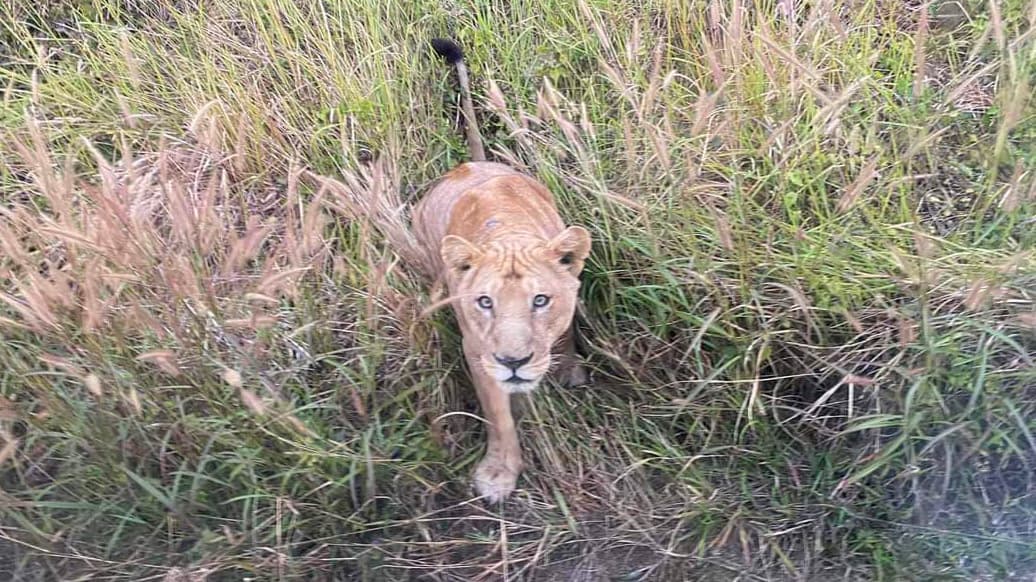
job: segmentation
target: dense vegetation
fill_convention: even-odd
[[[529,2],[397,0],[181,0],[155,5],[121,0],[37,2],[0,3],[0,479],[0,579],[97,579],[510,580],[1024,579],[1036,558],[1036,255],[1036,108],[1036,2],[598,0]],[[426,283],[407,265],[405,246],[389,233],[400,208],[464,156],[454,80],[426,43],[443,34],[465,45],[490,156],[533,172],[557,192],[567,220],[589,226],[596,246],[584,277],[582,330],[595,384],[582,390],[548,386],[523,403],[521,431],[529,465],[513,498],[499,507],[473,501],[468,478],[484,442],[450,314],[430,308]]]

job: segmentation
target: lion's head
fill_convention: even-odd
[[[441,245],[441,255],[447,270],[447,282],[460,323],[467,351],[473,351],[487,374],[509,392],[523,392],[533,390],[551,366],[551,349],[571,325],[580,289],[579,275],[590,250],[590,235],[584,228],[572,225],[550,240],[534,238],[510,238],[477,246],[461,237],[451,235],[444,238]]]

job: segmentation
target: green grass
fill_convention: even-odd
[[[592,580],[1027,580],[1036,569],[1036,255],[1036,112],[1031,94],[1036,65],[1036,3],[963,1],[963,14],[934,2],[923,25],[915,1],[798,2],[791,20],[775,3],[597,0],[589,2],[182,0],[160,9],[107,0],[6,4],[0,18],[0,132],[0,574],[13,579]],[[452,75],[429,51],[428,38],[450,34],[467,48],[484,135],[494,158],[529,170],[556,191],[566,220],[590,228],[595,246],[584,277],[584,348],[596,382],[585,390],[547,386],[524,403],[521,430],[528,468],[514,497],[499,508],[472,502],[468,479],[484,442],[450,314],[425,312],[430,296],[392,222],[397,201],[413,202],[432,180],[465,157]]]

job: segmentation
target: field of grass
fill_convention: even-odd
[[[0,579],[28,580],[1032,580],[1036,559],[1036,1],[810,0],[543,0],[172,0],[161,4],[122,0],[0,1]],[[592,386],[575,390],[549,385],[519,404],[527,469],[513,498],[496,507],[474,499],[468,479],[485,441],[450,313],[431,308],[427,285],[409,265],[397,218],[437,176],[465,158],[454,76],[430,51],[428,38],[446,35],[465,45],[489,157],[526,169],[556,191],[567,222],[587,225],[596,245],[583,278],[582,350],[595,374]]]

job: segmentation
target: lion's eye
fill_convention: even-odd
[[[491,298],[485,295],[484,295],[477,298],[476,302],[479,307],[487,310],[493,308],[493,302]]]
[[[547,306],[550,302],[550,297],[542,294],[534,296],[533,303],[534,308],[541,308]]]

